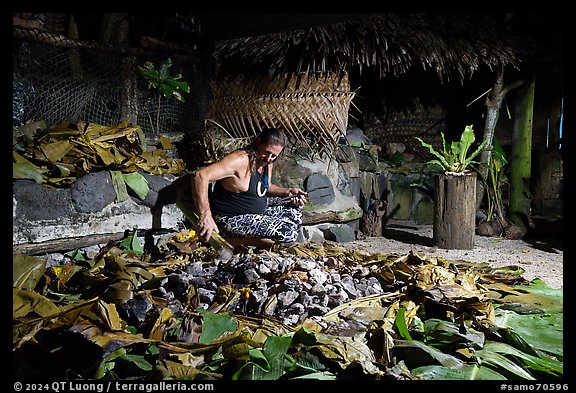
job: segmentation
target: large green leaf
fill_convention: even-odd
[[[452,152],[457,154],[458,158],[458,162],[465,163],[468,150],[474,141],[475,137],[473,130],[473,126],[468,124],[465,128],[462,134],[459,142],[457,152]]]
[[[407,311],[403,308],[399,308],[397,312],[395,320],[395,324],[401,337],[407,340],[412,340],[406,324],[405,315],[405,311]]]
[[[267,358],[270,364],[271,368],[269,372],[260,374],[261,378],[257,379],[275,380],[279,379],[285,372],[286,354],[291,344],[293,334],[289,333],[281,336],[272,336],[267,339],[265,343],[264,352],[265,357]]]
[[[546,313],[553,313],[562,312],[563,309],[562,298],[557,296],[550,296],[549,292],[535,288],[534,289],[526,286],[512,286],[502,283],[493,282],[485,284],[486,288],[498,294],[497,296],[490,295],[494,302],[496,308],[511,310],[523,314]]]
[[[496,322],[498,326],[510,329],[522,337],[528,343],[539,350],[555,356],[561,360],[563,357],[563,344],[564,340],[563,329],[563,313],[529,314],[519,314],[511,311],[503,310],[498,310],[496,314]]]
[[[220,314],[216,314],[200,308],[196,310],[203,316],[202,333],[199,340],[200,344],[209,344],[224,334],[234,332],[238,326],[237,322],[229,315],[224,313]]]
[[[127,252],[132,252],[139,255],[143,255],[144,251],[140,243],[137,235],[138,231],[136,227],[135,227],[130,235],[129,235],[120,243],[119,247]]]
[[[231,380],[250,380],[254,379],[255,371],[257,369],[264,373],[269,372],[271,368],[270,364],[263,353],[261,349],[256,348],[249,349],[250,360],[242,364],[231,376]]]
[[[433,347],[416,340],[394,340],[394,350],[398,355],[402,357],[407,365],[414,368],[435,363],[451,368],[459,368],[464,365],[463,361],[449,354],[444,353]]]
[[[138,172],[131,172],[133,173],[123,174],[124,180],[130,189],[135,192],[139,199],[144,200],[149,192],[149,187],[148,183],[146,179],[143,175]]]
[[[271,336],[266,339],[263,351],[256,350],[250,351],[251,356],[251,360],[240,367],[242,368],[234,374],[234,379],[251,380],[278,380],[286,373],[286,369],[294,364],[286,355],[289,348],[292,342],[292,333],[279,336]]]
[[[453,322],[434,318],[431,318],[424,321],[426,341],[428,343],[434,342],[435,346],[439,346],[435,343],[443,343],[447,345],[453,345],[456,343],[460,343],[468,347],[479,349],[483,346],[485,338],[484,333],[471,328],[465,328]]]
[[[526,289],[530,292],[538,294],[555,300],[562,305],[563,302],[563,292],[564,292],[562,288],[558,289],[552,288],[547,286],[541,279],[537,278],[532,280]],[[549,312],[553,310],[545,310]]]
[[[481,364],[486,365],[505,375],[512,374],[523,379],[530,380],[536,379],[529,372],[525,370],[521,363],[515,362],[511,359],[499,353],[488,350],[480,350],[475,353],[475,357],[481,359]]]
[[[429,366],[421,366],[410,371],[412,375],[425,380],[507,380],[504,376],[487,367],[480,367],[476,365],[467,365],[458,369],[435,365],[431,365]]]
[[[558,377],[562,375],[563,371],[563,364],[559,361],[551,358],[543,357],[537,357],[523,352],[505,343],[494,341],[487,341],[482,351],[488,351],[500,353],[504,355],[515,357],[527,368],[550,377]],[[479,357],[482,357],[482,352],[478,351],[480,353]]]
[[[125,360],[135,365],[139,368],[145,371],[150,371],[153,369],[153,365],[148,361],[145,359],[144,355],[141,355],[128,353],[123,356]]]

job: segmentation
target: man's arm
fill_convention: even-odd
[[[214,163],[196,171],[193,179],[192,190],[194,202],[198,213],[199,219],[197,226],[197,231],[201,240],[207,242],[214,231],[218,233],[219,231],[212,215],[208,195],[208,190],[211,183],[224,178],[229,177],[237,176],[240,170],[247,165],[247,156],[239,152],[233,152],[218,162]]]
[[[288,188],[280,187],[271,183],[272,173],[272,165],[271,163],[268,169],[269,179],[269,187],[266,195],[272,197],[291,197],[291,202],[297,205],[302,206],[306,203],[307,192],[306,192],[299,188],[295,187]]]

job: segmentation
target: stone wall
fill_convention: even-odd
[[[421,164],[406,165],[393,167],[365,155],[365,149],[354,148],[349,142],[340,145],[335,157],[331,160],[309,159],[290,151],[276,166],[273,181],[280,185],[301,187],[309,193],[309,202],[303,209],[302,241],[334,240],[340,242],[350,241],[362,236],[361,222],[372,201],[383,201],[385,206],[382,228],[390,221],[414,224],[432,224],[432,174],[421,171]],[[168,195],[160,211],[153,214],[152,207],[157,205],[159,194],[171,194],[170,187],[178,177],[170,175],[156,176],[142,173],[148,182],[150,189],[144,201],[132,194],[128,200],[119,201],[109,172],[103,171],[89,174],[79,179],[67,190],[59,190],[27,180],[14,181],[13,190],[13,243],[14,247],[53,241],[60,241],[64,245],[74,245],[65,239],[92,238],[96,242],[110,235],[118,236],[135,228],[144,231],[177,231],[185,228],[185,217]]]

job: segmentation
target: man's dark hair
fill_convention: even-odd
[[[282,146],[284,148],[288,143],[286,135],[278,128],[266,128],[259,133],[256,137],[254,143],[270,143],[276,145]]]
[[[245,150],[248,152],[249,156],[251,172],[253,174],[256,169],[256,148],[258,143],[271,144],[281,146],[282,148],[286,147],[288,143],[288,139],[283,131],[279,130],[281,129],[271,127],[263,129],[259,134],[255,136],[251,144]]]

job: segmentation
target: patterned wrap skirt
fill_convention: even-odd
[[[301,207],[295,206],[291,204],[283,204],[280,202],[281,198],[274,197],[268,199],[267,207],[262,214],[246,214],[233,216],[217,215],[214,218],[222,236],[235,237],[260,237],[269,238],[280,243],[288,243],[297,241],[300,232],[300,228],[302,221],[302,214]]]

